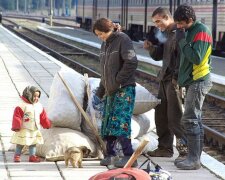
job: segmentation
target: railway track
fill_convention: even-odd
[[[54,57],[82,74],[88,73],[90,77],[99,77],[99,65],[98,54],[82,48],[77,47],[68,43],[63,42],[57,39],[41,33],[36,31],[31,30],[27,28],[12,28],[19,25],[13,24],[9,22],[6,26],[12,31],[18,35]],[[225,157],[224,159],[225,151],[225,98],[217,96],[212,94],[208,94],[205,102],[203,106],[203,119],[205,134],[205,145],[204,149],[206,152],[225,164]],[[145,87],[156,96],[158,89],[158,84],[155,76],[154,75],[139,69],[138,69],[136,73],[137,78],[137,82],[141,84]]]

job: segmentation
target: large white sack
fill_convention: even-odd
[[[80,147],[81,146],[85,146],[89,149],[91,150],[91,155],[95,156],[96,150],[95,145],[87,136],[82,133],[78,131],[67,128],[64,128],[54,127],[50,129],[43,129],[41,130],[44,140],[44,144],[38,144],[37,147],[37,155],[46,158],[46,160],[51,161],[57,161],[64,160],[64,154],[67,148],[74,146]]]
[[[143,113],[145,114],[134,115],[132,116],[131,125],[131,138],[135,138],[143,136],[145,134],[146,134],[155,128],[154,116],[149,116],[149,114]],[[155,110],[150,110],[153,111]]]
[[[145,114],[133,115],[131,121],[131,136],[132,138],[136,138],[148,133],[151,130],[155,128],[154,117],[154,112],[150,114],[148,113],[151,111],[149,111]],[[90,89],[89,95],[90,97],[88,100],[88,106],[86,110],[86,112],[89,116],[91,121],[92,122],[94,127],[100,132],[102,120],[102,112],[99,111],[94,109],[92,105],[92,100],[96,86],[97,88],[101,79],[93,78],[89,78],[88,81]],[[95,141],[93,132],[89,127],[85,121],[81,123],[82,131],[83,132],[93,141]],[[154,111],[154,109],[150,110],[153,111]]]
[[[156,107],[161,101],[161,100],[157,98],[150,92],[144,87],[137,83],[136,87],[136,91],[135,104],[133,115],[134,113],[135,115],[144,113]]]
[[[153,150],[157,149],[158,145],[158,137],[155,133],[151,132],[148,133],[143,136],[136,139],[132,139],[132,147],[134,151],[136,150],[142,141],[143,140],[147,138],[149,141],[149,143],[144,147],[143,152],[143,153],[147,153],[149,151],[155,151]]]
[[[50,89],[50,95],[48,100],[47,113],[49,118],[52,122],[53,126],[58,127],[65,127],[70,128],[76,130],[80,130],[81,118],[81,114],[79,110],[73,101],[68,91],[64,85],[58,74],[57,73],[54,77],[53,82]],[[64,67],[66,68],[62,68],[59,72],[73,93],[74,96],[80,104],[82,107],[83,103],[83,102],[85,86],[84,76],[83,76],[77,72],[70,68]]]
[[[132,116],[131,121],[131,138],[137,138],[146,134],[154,129],[155,129],[155,127],[154,116],[149,116],[149,114],[143,113],[145,114],[134,115]],[[102,116],[101,116],[99,111],[94,110],[93,107],[89,106],[87,107],[86,113],[88,114],[93,125],[97,130],[99,133],[101,129],[102,120]],[[85,134],[93,141],[94,135],[93,131],[91,130],[85,121],[82,121],[81,125],[82,129],[82,131]],[[154,111],[154,108],[153,110],[150,111]]]
[[[137,83],[136,84],[136,88],[135,86],[136,91],[135,104],[133,114],[138,115],[138,114],[142,114],[154,108],[160,103],[160,100],[157,98],[144,87]],[[92,92],[99,86],[100,80],[99,78],[89,78],[89,82],[91,91]]]

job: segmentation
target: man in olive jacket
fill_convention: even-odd
[[[182,158],[187,154],[186,139],[183,129],[181,125],[182,109],[182,101],[179,87],[177,83],[179,64],[179,50],[177,45],[175,36],[176,26],[170,13],[168,9],[160,7],[154,11],[152,15],[152,19],[156,27],[162,32],[158,33],[163,33],[165,42],[163,42],[160,44],[154,44],[150,41],[146,40],[144,43],[144,48],[149,51],[150,56],[157,61],[162,60],[163,62],[162,68],[158,76],[159,81],[160,85],[159,87],[158,98],[161,99],[161,103],[155,109],[155,120],[157,133],[159,142],[158,149],[152,152],[148,152],[149,156],[162,157],[173,157],[173,146],[174,134],[177,139],[176,147],[179,152],[179,156],[176,160]]]

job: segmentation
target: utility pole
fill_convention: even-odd
[[[107,0],[107,18],[109,18],[109,0]]]
[[[173,0],[169,0],[169,9],[171,14],[173,14]]]
[[[52,21],[53,11],[53,7],[52,0],[50,0],[50,26],[52,26]]]
[[[17,0],[16,3],[16,10],[18,14],[19,11],[19,0]]]
[[[92,17],[93,21],[92,23],[94,24],[96,22],[97,16],[97,9],[98,1],[97,0],[93,0],[93,19]]]
[[[26,13],[27,9],[27,0],[25,0],[24,3],[25,3],[24,6],[24,13]]]
[[[147,22],[148,20],[147,21],[148,16],[148,12],[147,14],[148,10],[147,12],[148,4],[148,0],[145,0],[145,10],[144,23],[144,36],[146,36],[147,32]]]
[[[71,0],[68,0],[68,15],[71,16]]]
[[[63,0],[62,3],[62,16],[65,16],[65,0]]]
[[[213,7],[212,22],[212,30],[213,42],[213,46],[215,49],[216,41],[217,37],[216,39],[217,31],[217,16],[218,2],[217,0],[213,0]]]
[[[78,0],[75,0],[75,5],[74,3],[75,8],[74,6],[75,10],[75,15],[77,18],[78,10]],[[96,0],[93,0],[93,4],[95,1]]]
[[[41,15],[43,15],[43,9],[44,5],[43,4],[43,0],[41,0],[40,3]]]

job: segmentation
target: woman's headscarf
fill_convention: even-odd
[[[29,102],[33,104],[34,103],[33,96],[34,98],[34,93],[37,92],[39,92],[39,99],[41,95],[41,91],[36,87],[32,86],[28,86],[24,89],[23,93],[23,97],[25,97]]]

